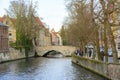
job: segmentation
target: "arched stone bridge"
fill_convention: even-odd
[[[70,46],[44,46],[42,47],[37,47],[37,49],[38,55],[42,56],[46,54],[47,52],[55,50],[53,51],[57,51],[61,53],[65,56],[70,56],[72,52],[73,53],[75,51],[76,47]]]

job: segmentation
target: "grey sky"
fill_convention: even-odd
[[[66,9],[65,10],[64,0],[38,0],[38,10],[37,10],[39,17],[42,17],[44,19],[42,21],[46,23],[48,26],[49,24],[50,29],[54,28],[57,32],[61,27],[64,20],[65,16],[67,16]],[[9,2],[13,0],[0,0],[1,7],[0,8],[0,16],[3,16],[5,13],[5,9],[4,11],[5,8],[8,9],[10,3]],[[34,1],[36,0],[32,0]]]

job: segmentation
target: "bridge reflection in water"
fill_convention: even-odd
[[[28,60],[30,61],[22,60],[17,61],[1,64],[0,65],[0,80],[106,80],[106,79],[91,72],[89,72],[89,71],[79,67],[80,66],[75,65],[71,63],[71,58],[47,58],[42,57],[38,58],[34,58],[36,59],[32,58]]]

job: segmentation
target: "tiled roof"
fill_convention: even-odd
[[[43,26],[43,24],[39,18],[40,17],[35,17],[37,21],[40,26]]]
[[[43,24],[41,20],[40,21],[39,17],[35,17],[35,18],[37,22],[40,26],[43,26]],[[10,18],[9,16],[9,19],[13,22],[11,23],[15,23],[16,19],[14,18]],[[4,16],[2,17],[0,17],[0,22],[2,22],[2,24],[4,20]]]
[[[56,36],[57,36],[57,33],[55,32],[52,33]]]
[[[0,22],[3,22],[4,18],[5,17],[0,17]]]
[[[54,27],[51,31],[51,33],[55,36],[57,36],[58,32],[55,32]]]

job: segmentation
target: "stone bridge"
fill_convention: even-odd
[[[37,47],[37,49],[38,55],[42,56],[51,51],[56,51],[61,53],[65,56],[70,56],[72,52],[73,53],[75,51],[76,47],[70,46],[44,46],[42,47]]]

